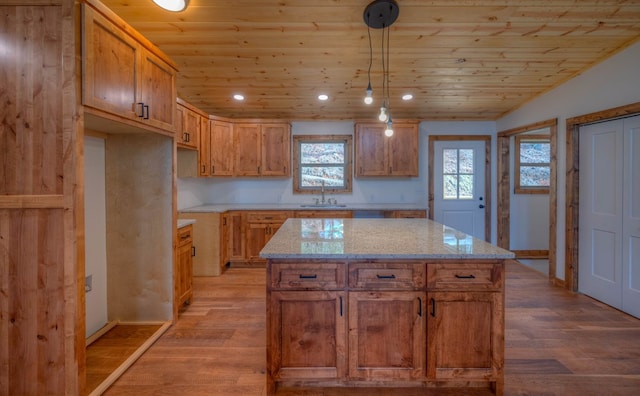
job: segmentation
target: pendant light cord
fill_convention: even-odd
[[[385,52],[385,35],[384,35],[386,27],[383,24],[382,31],[381,49],[382,67],[382,92],[383,102],[384,106],[387,106],[386,101],[385,86],[386,88],[386,77]]]
[[[368,36],[369,43],[370,59],[368,70],[368,86],[370,86],[371,77],[372,59],[372,48],[371,29],[368,22],[367,24]]]
[[[389,67],[389,60],[390,58],[389,53],[390,31],[390,27],[386,27],[387,34],[386,47],[387,54],[386,55],[386,66],[385,70],[386,78],[386,95],[387,109],[390,111],[390,92],[389,93],[390,88],[389,73],[390,68]],[[383,33],[384,35],[384,30]],[[390,117],[390,112],[389,115]]]

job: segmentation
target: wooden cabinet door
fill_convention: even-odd
[[[193,245],[193,226],[187,226],[179,229],[178,234],[177,263],[176,295],[178,296],[178,305],[181,305],[186,302],[190,302],[192,295],[193,263],[192,249]]]
[[[259,257],[259,254],[266,244],[288,218],[292,216],[292,213],[288,211],[253,211],[247,213],[245,218],[246,230],[246,258],[251,261],[265,262],[266,260]]]
[[[271,374],[269,378],[277,380],[309,380],[346,378],[346,293],[341,291],[286,291],[284,292],[271,292],[269,303],[271,308],[267,339],[267,369]]]
[[[231,231],[229,213],[223,213],[220,219],[221,227],[220,239],[221,237],[220,246],[220,272],[222,273],[230,259],[230,229]]]
[[[415,124],[398,124],[393,126],[394,132],[393,136],[387,138],[389,161],[389,174],[393,176],[417,177],[419,173],[418,148],[419,139],[418,138],[418,126]]]
[[[177,118],[176,123],[176,136],[178,145],[188,148],[198,148],[198,138],[200,134],[201,127],[200,120],[200,115],[186,107],[178,104],[176,106],[176,114]]]
[[[235,124],[233,136],[234,158],[234,172],[236,176],[257,176],[260,174],[261,140],[261,128],[259,124]]]
[[[384,380],[414,379],[424,377],[425,357],[425,319],[424,292],[412,291],[366,292],[349,292],[349,377],[353,379]]]
[[[192,277],[192,244],[186,244],[179,246],[178,251],[178,291],[179,305],[180,305],[186,302],[190,299],[190,295],[192,291],[191,283]]]
[[[210,121],[210,127],[211,131],[210,136],[210,159],[211,163],[210,176],[232,176],[234,172],[234,151],[233,149],[234,141],[232,124],[228,122],[216,121]]]
[[[242,212],[230,212],[228,217],[229,221],[229,261],[244,261],[246,257],[245,254],[245,242],[244,219]]]
[[[140,62],[141,75],[139,79],[140,85],[140,97],[139,102],[143,104],[145,112],[142,118],[149,124],[165,130],[175,131],[174,119],[176,104],[176,71],[157,56],[143,48]]]
[[[264,124],[261,128],[261,157],[260,174],[263,176],[289,176],[291,165],[291,136],[289,124]]]
[[[200,133],[198,141],[198,176],[210,176],[211,163],[210,152],[211,136],[210,123],[209,119],[204,117],[200,117]]]
[[[385,176],[389,174],[388,169],[389,165],[387,160],[388,156],[388,147],[386,143],[387,138],[384,134],[384,124],[359,124],[356,126],[355,163],[355,170],[356,176]]]
[[[84,105],[102,110],[132,119],[137,119],[136,107],[139,97],[139,89],[137,72],[141,57],[139,53],[142,49],[135,40],[89,6],[83,4],[84,21],[83,52],[84,69],[82,75],[83,92],[82,101]]]
[[[477,379],[498,378],[498,370],[502,367],[494,367],[493,362],[503,362],[503,344],[504,330],[501,326],[503,314],[501,294],[490,292],[429,292],[427,298],[427,329],[428,338],[427,349],[428,353],[427,374],[429,378],[446,379]]]
[[[176,70],[165,61],[144,47],[133,37],[89,6],[83,5],[84,18],[83,53],[84,70],[83,75],[83,104],[124,118],[137,121],[170,132],[175,132]]]
[[[259,261],[263,260],[258,255],[267,242],[269,238],[270,224],[262,223],[247,223],[246,228],[246,258],[251,261]]]

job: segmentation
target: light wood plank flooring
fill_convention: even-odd
[[[640,395],[640,320],[627,315],[582,295],[574,294],[550,285],[544,275],[520,264],[507,265],[505,395],[560,396]],[[178,322],[171,328],[107,391],[106,395],[223,395],[254,396],[265,395],[265,269],[231,268],[220,277],[195,278],[193,304],[183,311]],[[440,390],[414,390],[408,389],[375,391],[363,389],[348,393],[344,390],[314,390],[281,392],[287,395],[355,395],[362,396],[385,395],[445,395]],[[466,392],[456,394],[471,395]]]
[[[158,325],[132,325],[117,325],[87,347],[86,352],[86,394],[90,394],[95,389],[148,339],[162,326]]]

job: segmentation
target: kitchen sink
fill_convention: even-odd
[[[320,204],[301,204],[300,207],[305,208],[340,208],[345,207],[348,205],[342,204],[322,204],[318,203]]]

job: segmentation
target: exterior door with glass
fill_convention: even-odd
[[[485,141],[475,140],[448,140],[434,142],[434,220],[485,241]]]

